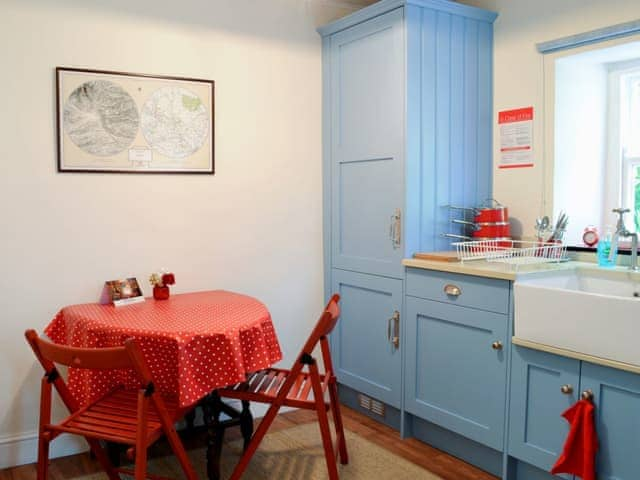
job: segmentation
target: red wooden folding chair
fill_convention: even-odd
[[[332,364],[327,336],[336,325],[340,312],[338,303],[339,295],[335,294],[330,300],[307,341],[290,370],[270,368],[249,375],[245,382],[217,391],[223,397],[271,404],[229,479],[238,480],[244,472],[249,462],[276,416],[280,408],[284,405],[297,408],[316,410],[330,480],[338,480],[336,458],[339,454],[341,464],[348,464],[348,456],[338,398],[337,385]],[[312,352],[320,344],[325,371],[322,375]],[[328,409],[332,412],[336,435],[336,444],[334,449],[327,413]],[[325,402],[325,394],[328,390],[329,401]]]
[[[175,398],[164,397],[155,391],[152,375],[139,349],[133,340],[126,340],[124,347],[106,348],[77,348],[55,344],[40,338],[34,330],[27,330],[24,335],[45,371],[41,384],[37,480],[46,480],[48,471],[49,443],[63,432],[83,436],[108,476],[110,480],[120,480],[119,472],[131,475],[137,480],[148,478],[160,479],[164,477],[147,475],[147,448],[162,436],[166,436],[188,480],[197,480],[197,476],[174,428],[174,422],[187,412],[179,407]],[[80,406],[56,368],[56,364],[85,369],[134,369],[143,386],[137,392],[117,387],[88,405]],[[100,444],[100,440],[129,445],[128,453],[135,461],[135,470],[114,467]],[[52,384],[71,414],[60,423],[51,424]]]

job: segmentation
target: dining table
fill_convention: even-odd
[[[234,409],[221,405],[215,393],[216,389],[244,381],[249,373],[269,367],[281,359],[282,354],[270,314],[265,305],[251,296],[223,290],[173,294],[166,300],[147,299],[143,302],[119,306],[111,304],[89,303],[62,307],[43,331],[54,342],[74,347],[95,348],[121,346],[126,339],[132,338],[137,342],[154,377],[155,385],[163,394],[176,396],[180,406],[186,408],[204,403],[204,421],[207,426],[216,427],[221,410],[233,415]],[[90,370],[69,368],[68,387],[80,404],[85,404],[105,394],[116,385],[137,388],[140,384],[131,370]],[[212,438],[217,428],[210,428],[207,452],[207,471],[210,479],[218,479],[220,447]],[[246,402],[242,412],[236,412],[246,420],[241,426],[246,444],[251,434],[252,419]],[[207,400],[215,399],[213,406]],[[249,418],[251,425],[245,424]]]

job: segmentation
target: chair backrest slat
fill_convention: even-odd
[[[57,364],[63,365],[76,368],[91,369],[109,369],[132,368],[135,367],[130,356],[125,347],[101,348],[97,349],[72,347],[53,343],[45,340],[38,336],[34,330],[26,330],[25,335],[34,352],[41,362],[43,358]]]

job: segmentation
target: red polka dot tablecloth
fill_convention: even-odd
[[[84,304],[64,307],[45,329],[45,333],[56,343],[85,348],[119,346],[128,338],[134,338],[138,343],[153,374],[157,388],[164,393],[177,395],[181,406],[189,406],[215,389],[244,380],[246,373],[269,367],[281,359],[282,355],[269,312],[261,302],[248,296],[226,291],[219,290],[172,295],[168,300],[148,299],[144,302],[117,307],[112,305]],[[138,386],[133,371],[117,370],[92,370],[70,369],[68,381],[70,390],[82,405],[104,394],[115,385],[122,383],[132,388]]]

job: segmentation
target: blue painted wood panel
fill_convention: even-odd
[[[600,448],[597,459],[597,479],[602,480],[637,480],[640,476],[640,375],[583,362],[581,381],[581,390],[589,389],[593,391],[596,417],[596,426],[600,444]]]
[[[405,407],[408,412],[497,450],[503,449],[506,396],[506,351],[492,349],[492,342],[499,341],[507,347],[507,316],[413,297],[407,297]]]
[[[419,125],[411,124],[407,125],[407,171],[420,176],[421,195],[416,219],[420,224],[416,243],[421,251],[442,250],[450,247],[451,240],[441,237],[443,233],[463,233],[459,226],[451,224],[447,205],[474,206],[491,196],[492,162],[491,157],[492,93],[492,23],[456,16],[444,11],[416,7],[407,9],[407,40],[408,92],[420,92],[407,99],[409,119],[420,118]],[[407,199],[415,199],[413,192],[407,192]],[[415,112],[416,105],[420,105],[420,112]]]
[[[339,268],[401,278],[403,271],[401,260],[404,256],[401,231],[399,232],[400,244],[394,242],[392,229],[396,210],[403,217],[404,207],[404,38],[403,9],[398,9],[331,36],[331,101],[332,225],[332,266]],[[402,218],[397,228],[402,228]]]
[[[568,431],[568,424],[560,415],[578,400],[580,391],[580,361],[520,347],[514,346],[512,352],[508,454],[548,472],[561,453]],[[564,385],[571,385],[574,391],[570,394],[563,394],[560,388]],[[569,475],[562,478],[571,478]]]
[[[381,277],[333,269],[333,291],[341,294],[341,317],[331,338],[332,353],[338,381],[350,387],[395,407],[400,409],[401,389],[401,350],[394,348],[388,338],[389,319],[395,311],[402,313],[402,280]],[[402,314],[400,320],[400,329],[404,328]]]

